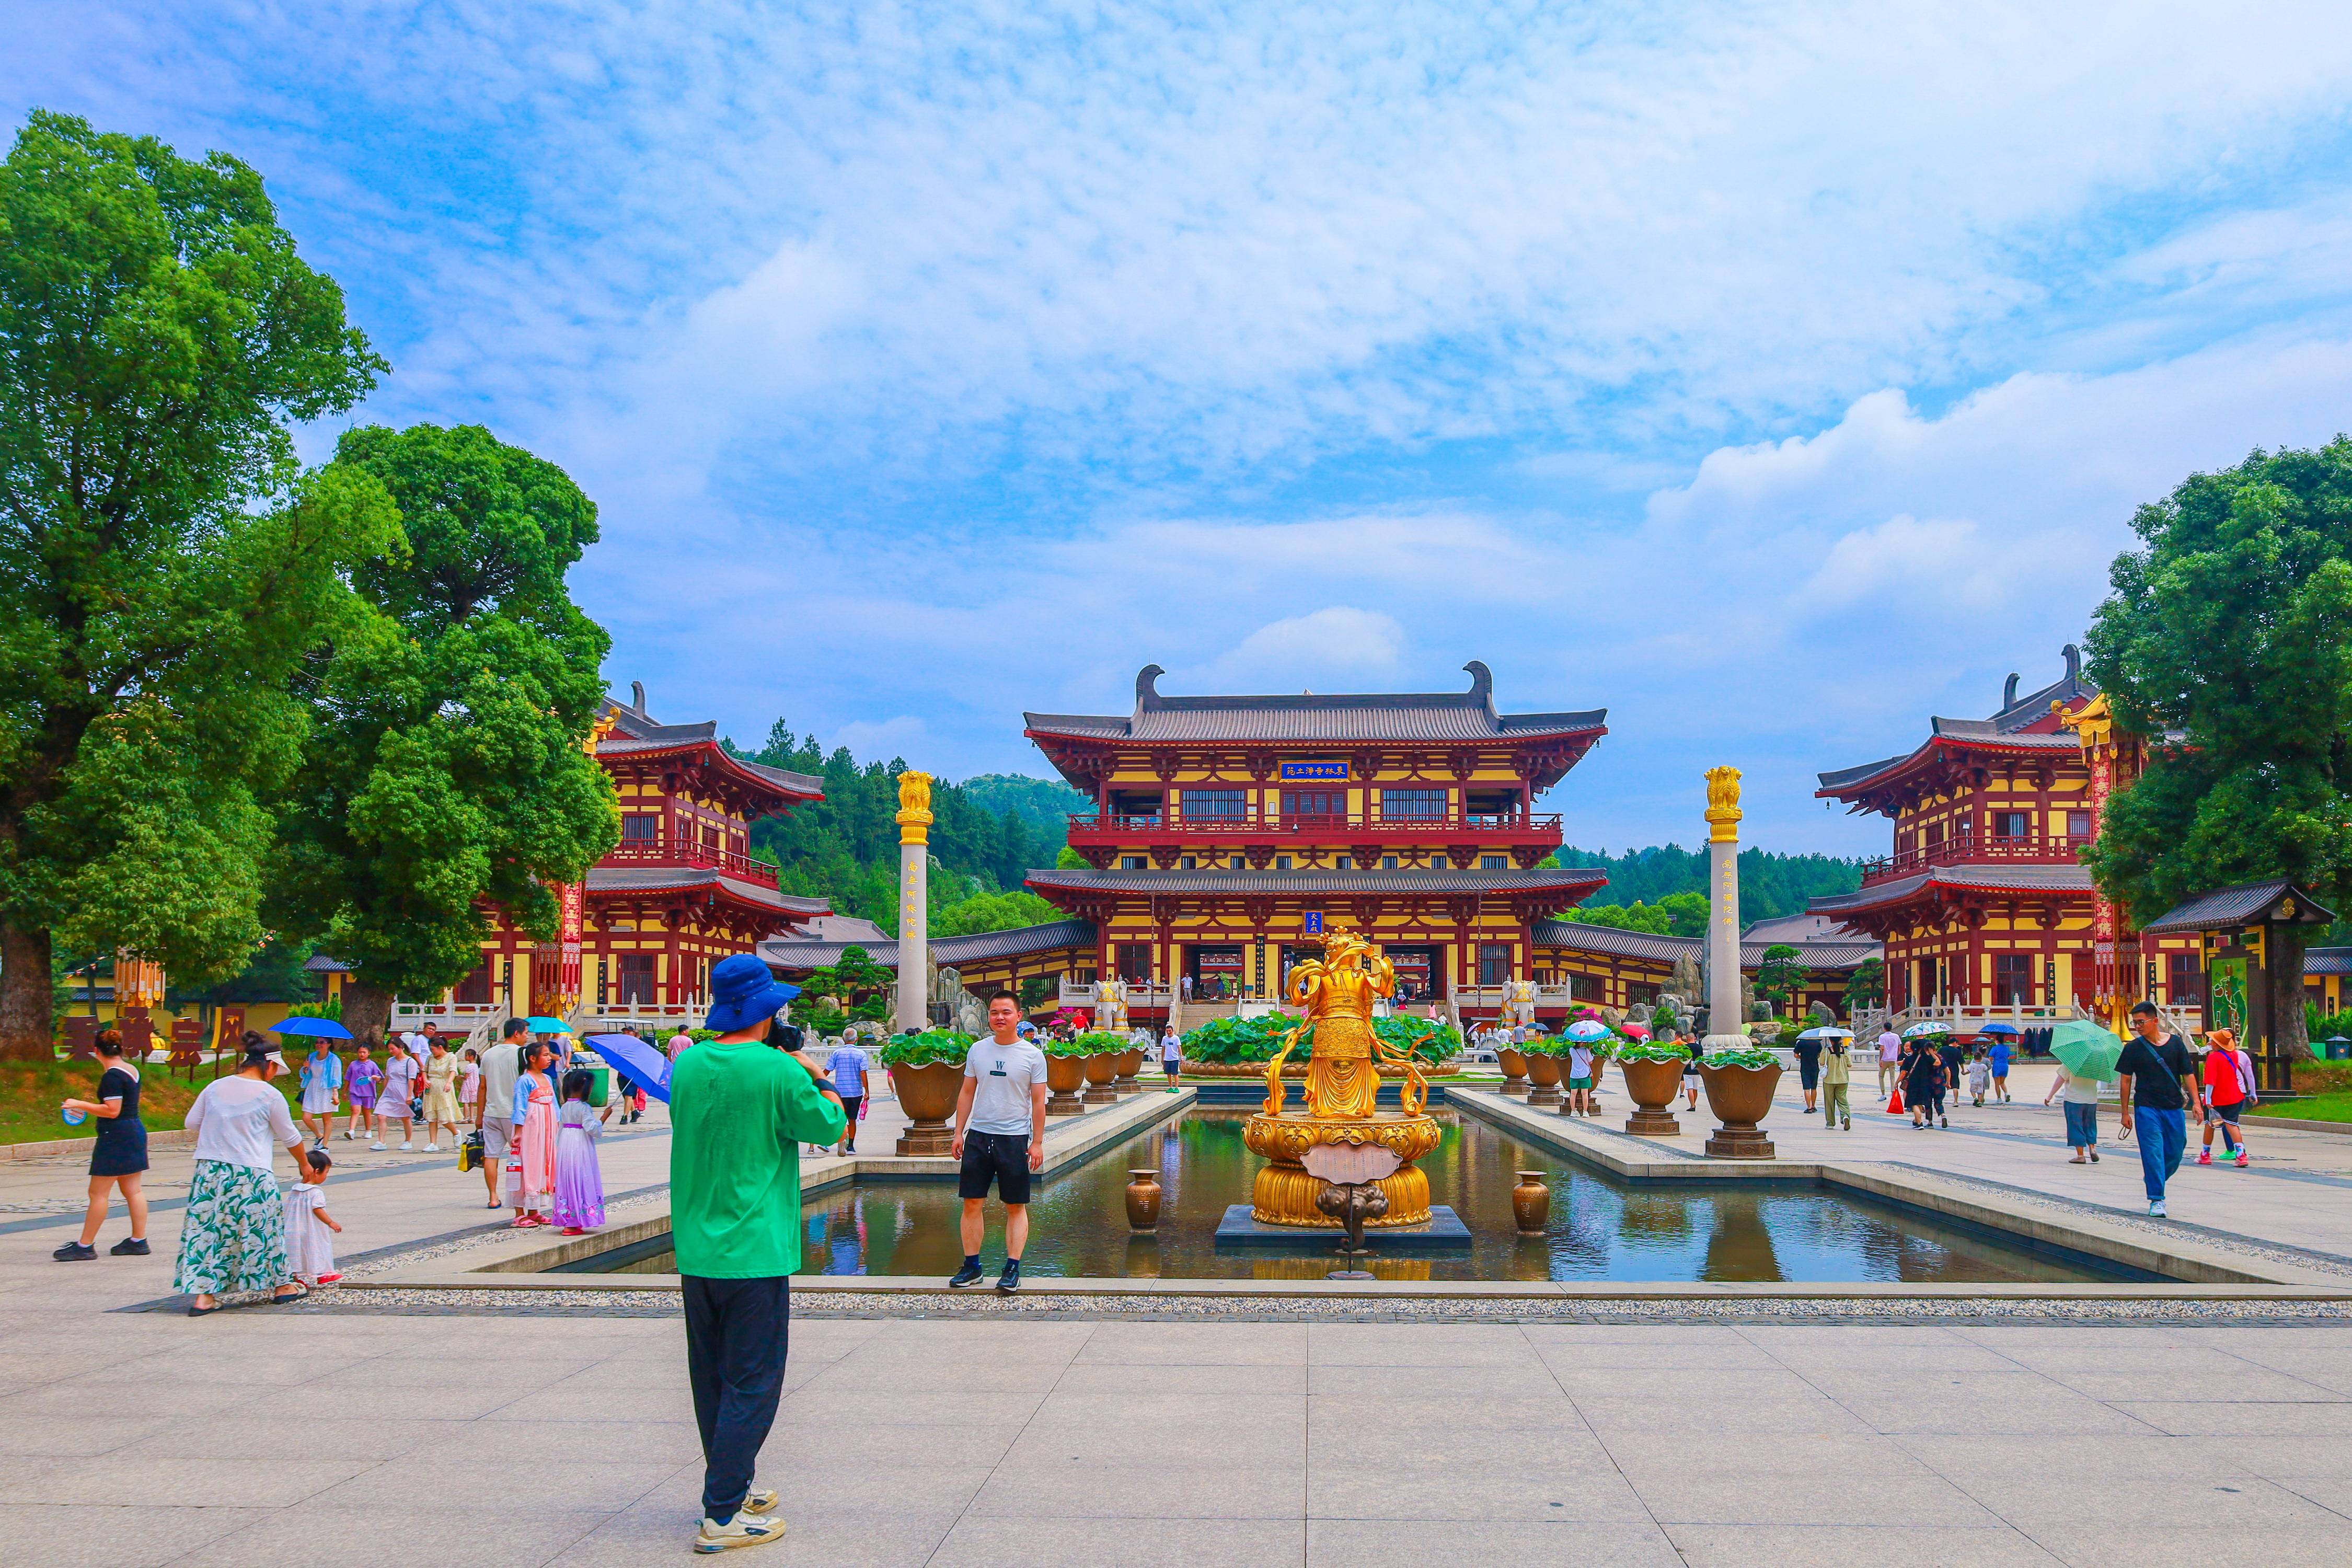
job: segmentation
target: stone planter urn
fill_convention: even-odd
[[[1561,1088],[1565,1064],[1559,1058],[1528,1053],[1525,1058],[1528,1076],[1532,1087],[1526,1102],[1531,1107],[1559,1107],[1565,1099]]]
[[[1775,1146],[1758,1126],[1770,1110],[1775,1087],[1782,1070],[1778,1063],[1760,1068],[1714,1067],[1701,1061],[1700,1074],[1710,1110],[1722,1124],[1706,1142],[1705,1152],[1711,1158],[1768,1160],[1776,1157]]]
[[[1102,1053],[1081,1058],[1087,1086],[1083,1095],[1084,1103],[1088,1106],[1114,1103],[1118,1097],[1115,1082],[1119,1057],[1114,1053]]]
[[[1510,1194],[1517,1233],[1523,1237],[1540,1237],[1546,1233],[1551,1193],[1544,1179],[1546,1173],[1538,1170],[1517,1171],[1517,1182]]]
[[[1117,1094],[1133,1094],[1141,1092],[1142,1087],[1138,1079],[1144,1054],[1140,1047],[1132,1047],[1115,1056],[1116,1072],[1113,1087]]]
[[[1156,1232],[1162,1206],[1163,1192],[1157,1179],[1157,1170],[1133,1169],[1124,1194],[1128,1220],[1132,1232],[1148,1235]]]
[[[1636,1108],[1625,1124],[1625,1131],[1638,1136],[1676,1136],[1680,1132],[1677,1119],[1667,1111],[1679,1089],[1683,1063],[1676,1060],[1650,1061],[1626,1060],[1619,1063],[1627,1090]]]
[[[895,1066],[888,1068],[901,1109],[910,1122],[895,1144],[896,1153],[904,1156],[948,1156],[950,1152],[953,1136],[950,1123],[961,1090],[963,1071],[960,1063],[945,1062],[919,1067]]]
[[[1505,1075],[1502,1091],[1506,1096],[1523,1097],[1528,1094],[1530,1086],[1528,1080],[1528,1058],[1514,1046],[1504,1046],[1497,1048],[1498,1062]]]
[[[1046,1058],[1047,1080],[1050,1092],[1046,1109],[1049,1117],[1082,1114],[1085,1109],[1080,1092],[1085,1083],[1084,1058],[1070,1056],[1048,1055]]]

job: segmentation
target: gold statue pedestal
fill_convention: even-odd
[[[1364,1119],[1339,1121],[1286,1112],[1253,1114],[1244,1126],[1244,1145],[1270,1162],[1255,1174],[1251,1216],[1262,1224],[1336,1231],[1344,1228],[1339,1218],[1318,1206],[1318,1199],[1328,1184],[1304,1168],[1306,1152],[1319,1145],[1368,1145],[1388,1150],[1402,1162],[1400,1169],[1375,1183],[1389,1202],[1386,1215],[1364,1221],[1367,1230],[1424,1225],[1432,1219],[1429,1180],[1412,1163],[1438,1147],[1441,1131],[1434,1119],[1420,1113],[1378,1114]]]

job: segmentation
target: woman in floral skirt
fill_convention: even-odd
[[[284,1059],[256,1034],[245,1035],[246,1054],[236,1074],[209,1084],[192,1103],[184,1125],[197,1133],[194,1173],[181,1233],[174,1289],[192,1297],[189,1316],[217,1311],[223,1292],[270,1290],[275,1300],[295,1300],[308,1292],[291,1280],[287,1253],[283,1198],[272,1171],[276,1146],[292,1153],[298,1173],[304,1169],[305,1143],[291,1117],[285,1096],[268,1081],[285,1068]]]

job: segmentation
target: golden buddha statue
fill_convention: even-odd
[[[1427,1084],[1411,1051],[1400,1051],[1381,1039],[1372,1027],[1373,1006],[1394,992],[1394,969],[1363,937],[1338,929],[1326,935],[1323,958],[1298,964],[1290,973],[1286,997],[1304,1012],[1266,1068],[1266,1105],[1244,1126],[1244,1144],[1271,1162],[1256,1173],[1253,1214],[1262,1223],[1326,1228],[1340,1223],[1316,1205],[1326,1182],[1305,1169],[1305,1153],[1319,1145],[1381,1148],[1395,1155],[1399,1167],[1378,1182],[1389,1206],[1376,1226],[1418,1225],[1430,1219],[1429,1182],[1412,1162],[1437,1147],[1440,1130],[1423,1111]],[[1288,1110],[1283,1070],[1297,1042],[1312,1030],[1311,1050],[1305,1070],[1307,1106],[1299,1114]],[[1400,1069],[1403,1079],[1401,1112],[1381,1112],[1377,1100],[1381,1065]]]

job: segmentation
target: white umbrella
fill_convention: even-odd
[[[1924,1020],[1907,1026],[1902,1033],[1902,1037],[1908,1039],[1948,1035],[1952,1032],[1949,1025],[1935,1020]]]
[[[1817,1026],[1801,1032],[1798,1037],[1801,1040],[1824,1040],[1842,1039],[1850,1040],[1854,1037],[1852,1031],[1839,1026]]]

